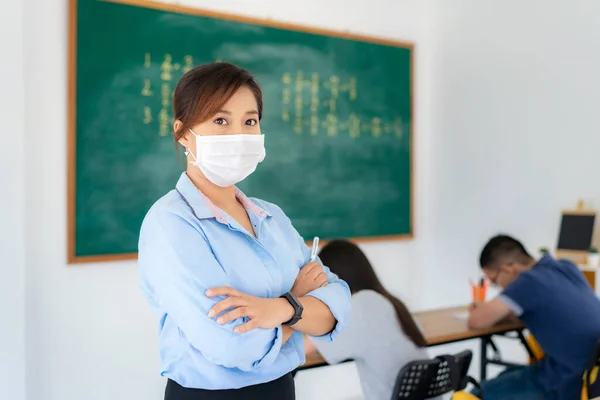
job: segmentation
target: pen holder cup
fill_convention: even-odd
[[[485,286],[472,286],[472,294],[473,302],[485,302],[486,300],[486,295],[487,287]]]

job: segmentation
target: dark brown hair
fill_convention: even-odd
[[[263,102],[261,90],[254,78],[248,71],[235,65],[224,62],[217,62],[198,66],[185,73],[179,81],[174,92],[173,105],[173,111],[174,119],[182,122],[181,127],[173,133],[176,144],[186,132],[193,126],[206,120],[216,114],[241,86],[247,86],[253,93],[257,101],[259,121],[262,117]]]
[[[352,293],[358,292],[362,290],[372,290],[377,292],[387,298],[395,309],[398,321],[403,331],[417,347],[426,347],[427,344],[425,339],[413,318],[403,302],[389,293],[380,282],[367,258],[358,246],[346,240],[338,240],[329,241],[319,253],[319,257],[326,266],[348,284]]]
[[[524,247],[522,243],[512,237],[505,235],[497,235],[489,240],[482,250],[480,257],[480,266],[483,268],[496,268],[504,264],[508,264],[517,263],[522,265],[526,265],[532,261],[533,259]]]

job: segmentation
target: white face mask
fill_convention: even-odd
[[[199,168],[208,180],[220,187],[226,187],[237,184],[254,172],[258,164],[264,160],[266,153],[264,145],[264,136],[260,134],[245,134],[198,136],[190,129],[191,133],[196,137],[196,155],[192,154],[187,148],[186,155],[191,154],[195,161],[191,162]]]

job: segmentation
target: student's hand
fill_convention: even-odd
[[[482,304],[481,302],[474,302],[469,305],[468,310],[470,312],[472,312]]]
[[[310,262],[300,269],[290,293],[292,293],[297,297],[302,297],[316,289],[327,285],[327,276],[325,273],[321,264],[317,262]]]
[[[239,318],[248,317],[249,321],[234,328],[234,332],[239,333],[243,333],[257,328],[272,329],[281,325],[292,318],[294,314],[294,309],[288,301],[284,298],[266,299],[253,296],[240,292],[230,287],[219,287],[210,289],[206,293],[207,297],[227,296],[227,298],[219,302],[209,311],[208,316],[212,318],[219,316],[215,322],[221,325]],[[221,316],[220,314],[226,310],[230,310]]]

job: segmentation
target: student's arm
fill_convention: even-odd
[[[486,303],[480,303],[475,305],[471,311],[468,321],[468,327],[471,329],[482,329],[491,327],[504,319],[511,316],[512,311],[506,304],[497,298]]]
[[[522,273],[517,279],[504,289],[502,293],[495,299],[489,302],[477,305],[471,312],[468,322],[469,327],[473,329],[481,329],[491,327],[505,318],[515,318],[519,317],[525,312],[535,307],[540,297],[538,291],[539,285],[535,285],[535,279],[529,273]]]
[[[204,236],[187,222],[175,214],[156,212],[148,215],[144,222],[140,236],[138,264],[142,290],[157,303],[159,308],[171,318],[192,346],[200,352],[210,362],[227,367],[248,371],[272,364],[279,353],[283,340],[283,331],[280,326],[273,329],[256,329],[243,334],[234,333],[234,329],[247,322],[248,318],[238,318],[221,325],[207,315],[220,299],[205,296],[207,289],[217,286],[229,285],[229,281],[224,271],[212,253]]]

